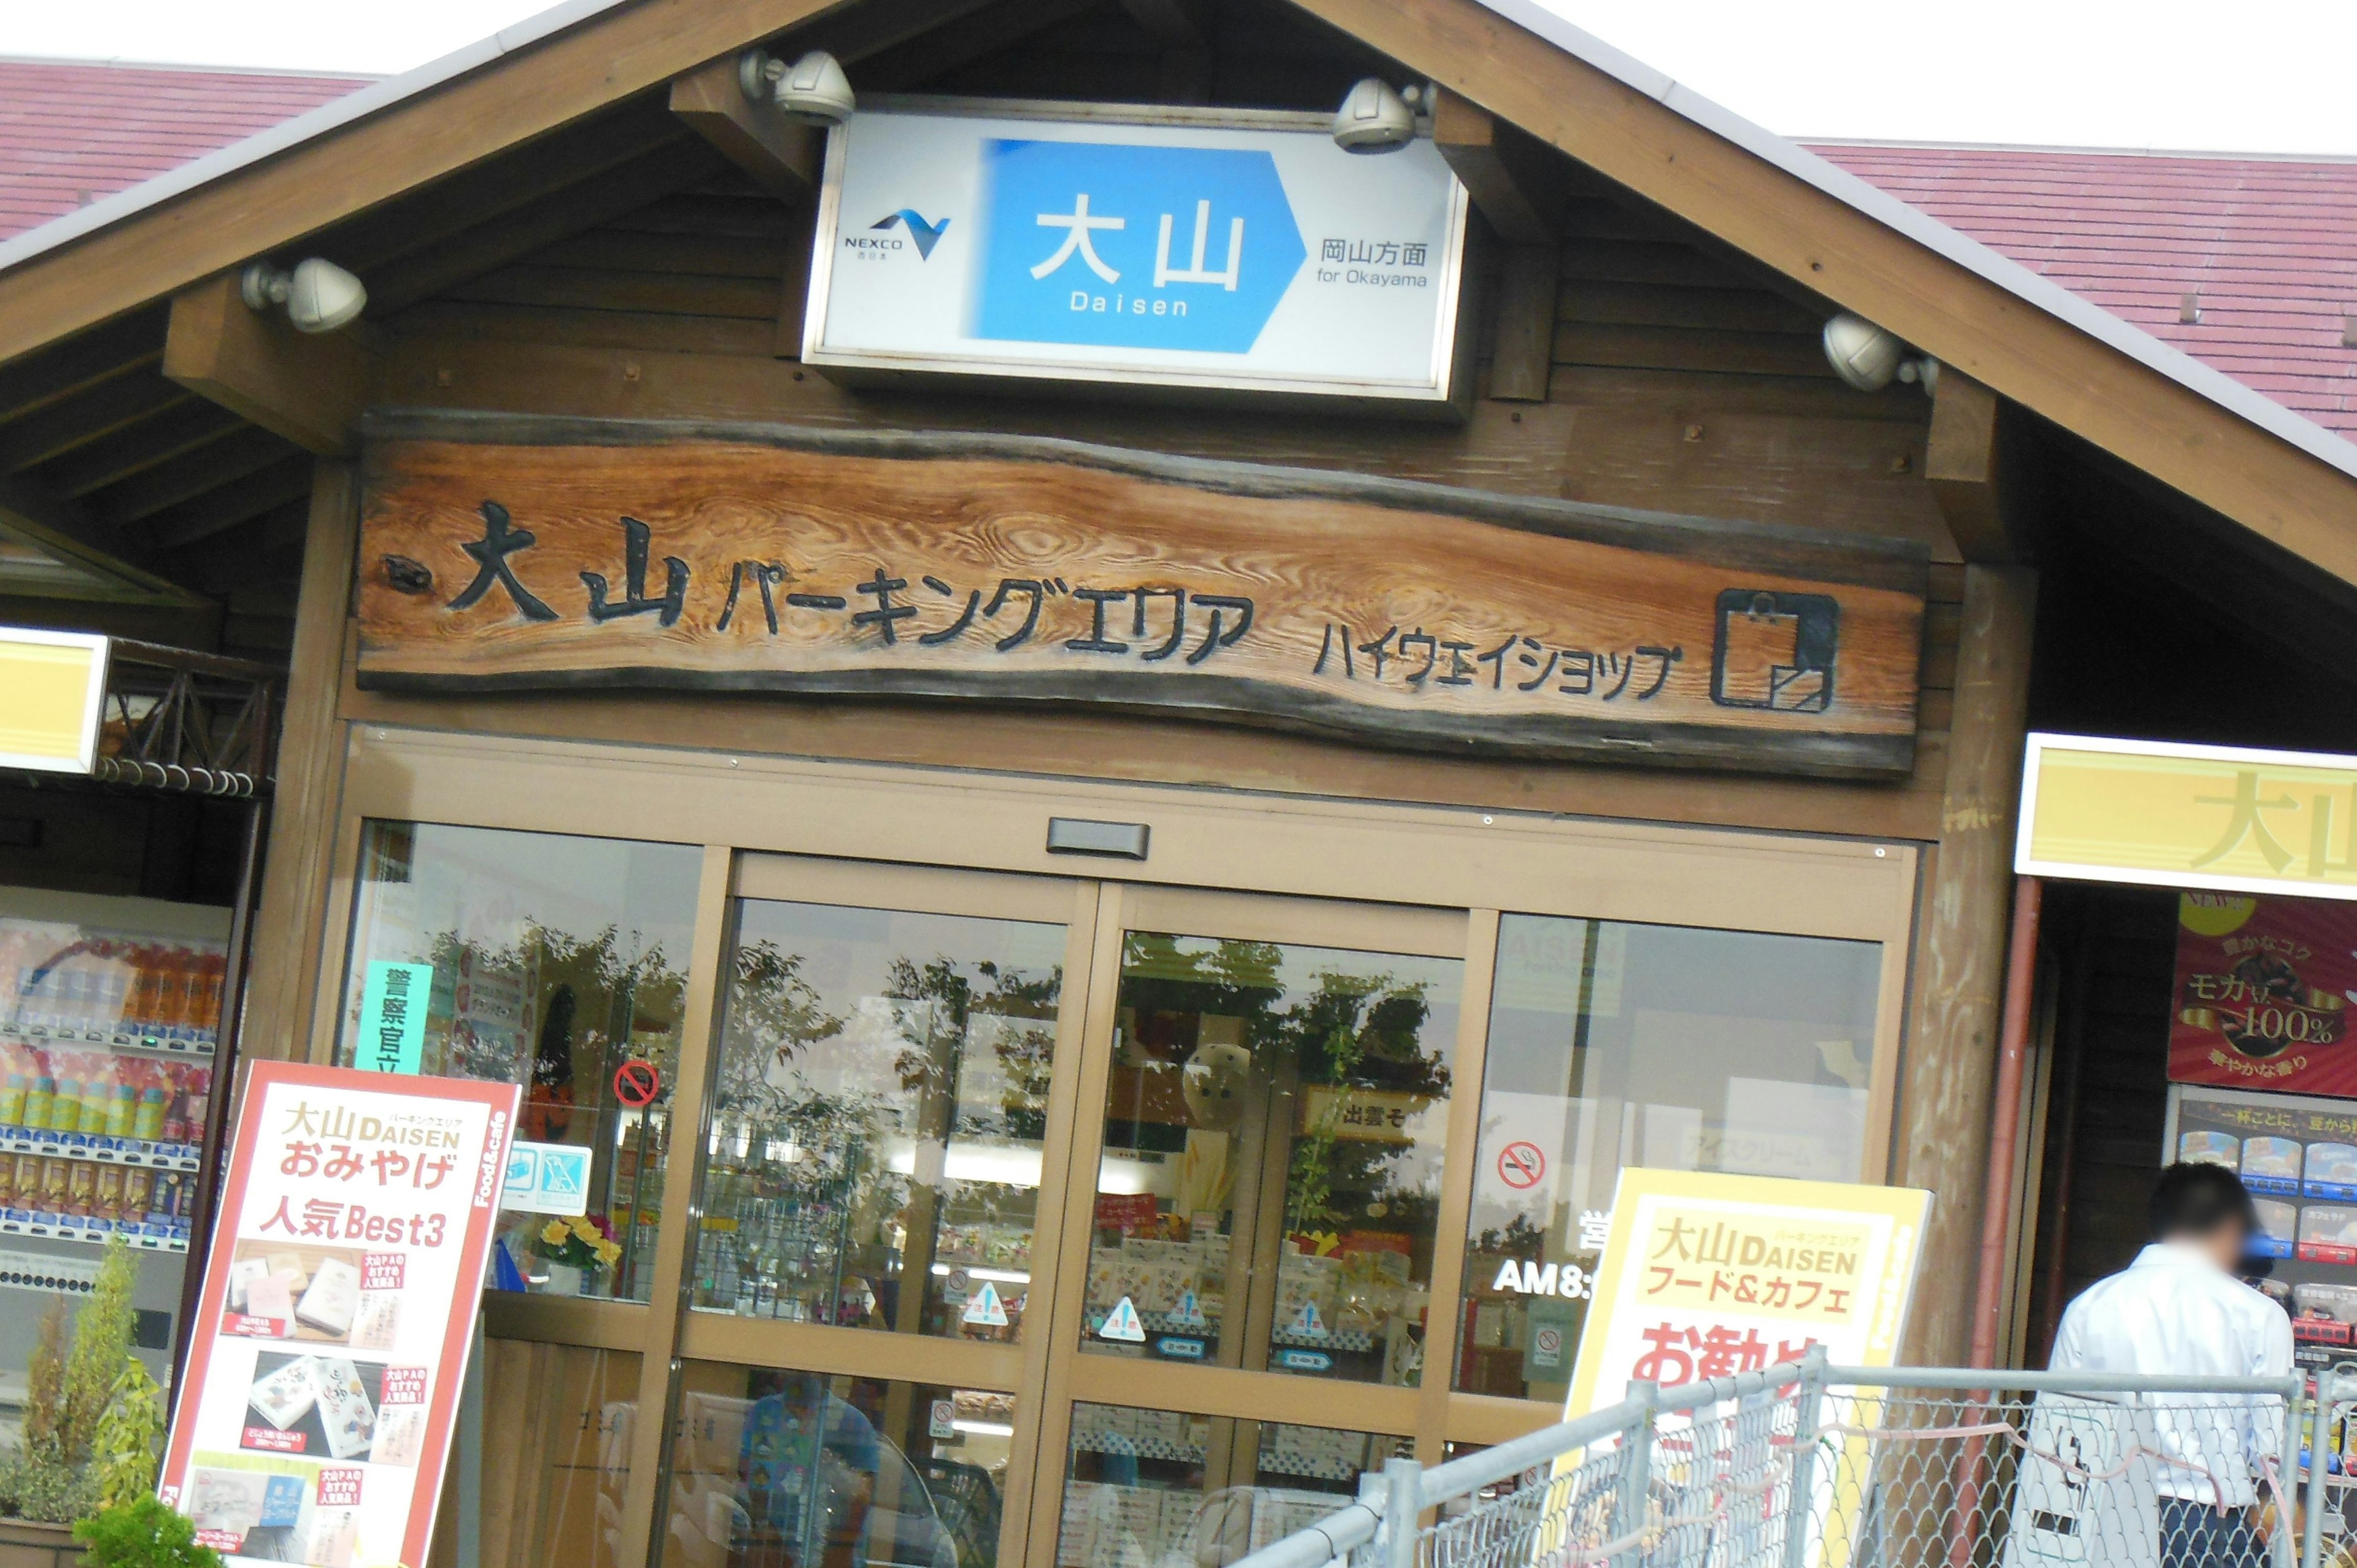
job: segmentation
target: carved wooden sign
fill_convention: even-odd
[[[1343,474],[1179,458],[1034,438],[381,413],[369,420],[359,572],[360,684],[394,692],[662,688],[982,699],[1175,713],[1459,755],[1589,757],[1835,775],[1904,774],[1911,768],[1927,557],[1915,544],[1640,513]]]

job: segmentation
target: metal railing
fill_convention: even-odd
[[[2215,1564],[2217,1568],[2357,1568],[2357,1480],[2341,1474],[2343,1450],[2357,1469],[2357,1379],[2328,1374],[2316,1395],[2302,1378],[2209,1378],[1828,1366],[1818,1351],[1801,1361],[1674,1388],[1636,1383],[1620,1404],[1431,1468],[1400,1457],[1361,1477],[1359,1500],[1237,1562],[1242,1568],[2044,1568],[2050,1564]]]

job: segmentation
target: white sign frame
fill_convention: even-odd
[[[1354,379],[1310,373],[1255,373],[1202,352],[1203,367],[1115,365],[1077,351],[1072,356],[889,351],[830,344],[828,330],[836,264],[845,233],[844,189],[849,139],[839,126],[828,134],[800,354],[803,363],[823,371],[884,372],[929,377],[984,377],[1009,386],[1078,383],[1247,394],[1254,400],[1357,401],[1402,415],[1460,416],[1473,374],[1464,277],[1470,200],[1463,183],[1450,174],[1446,231],[1434,278],[1434,327],[1426,366],[1418,379]],[[1058,124],[1271,133],[1329,137],[1331,116],[1306,113],[901,95],[864,98],[859,117],[899,113]]]
[[[94,769],[111,669],[111,639],[103,635],[16,627],[0,628],[0,642],[37,646],[81,648],[91,652],[91,677],[85,701],[78,754],[72,760],[54,757],[0,752],[0,768],[88,776]]]
[[[2047,749],[2177,758],[2268,768],[2308,768],[2357,771],[2357,755],[2084,736],[2065,733],[2032,731],[2026,735],[2023,768],[2018,802],[2014,870],[2018,875],[2176,889],[2344,900],[2357,899],[2357,886],[2300,879],[2142,868],[2039,858],[2033,852],[2040,774]]]

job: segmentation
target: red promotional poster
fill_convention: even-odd
[[[2351,1037],[2351,1014],[2357,1011],[2357,902],[2190,892],[2180,895],[2169,1077],[2173,1081],[2357,1099],[2357,1042]]]
[[[267,1061],[251,1067],[230,1153],[223,1195],[158,1487],[162,1501],[192,1519],[199,1540],[231,1561],[344,1568],[425,1563],[520,1099],[516,1085],[377,1073]]]

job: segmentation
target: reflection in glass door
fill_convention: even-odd
[[[730,908],[698,1165],[700,1225],[688,1248],[673,1447],[666,1467],[663,1562],[675,1568],[995,1568],[1011,1495],[1028,1495],[1037,1410],[1020,1385],[1037,1251],[1054,1242],[1041,1229],[1043,1192],[1058,1199],[1070,1139],[1051,1129],[1050,1101],[1079,1052],[1059,1052],[1074,910],[1088,908],[1072,883],[766,857],[740,862]]]
[[[1039,922],[748,898],[739,904],[708,1124],[704,1211],[692,1287],[695,1308],[756,1317],[1002,1342],[1017,1338],[1028,1296],[1066,929]]]
[[[1134,929],[1125,933],[1089,1263],[1083,1348],[1089,1351],[1413,1387],[1419,1382],[1461,960],[1223,937]]]

